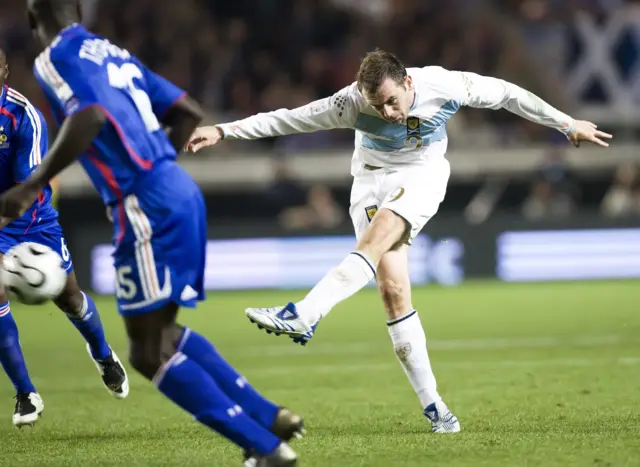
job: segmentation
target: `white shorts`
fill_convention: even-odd
[[[383,207],[391,210],[406,220],[410,227],[409,243],[421,231],[424,226],[437,212],[440,204],[444,198],[450,174],[450,165],[446,159],[442,158],[424,165],[414,165],[396,168],[380,168],[371,170],[364,167],[355,173],[351,194],[350,215],[355,228],[356,238],[360,238],[368,227],[375,213]]]

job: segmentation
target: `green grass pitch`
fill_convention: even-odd
[[[427,287],[414,290],[414,304],[421,313],[441,394],[460,419],[464,430],[458,435],[432,435],[417,400],[392,351],[380,302],[374,290],[367,290],[338,306],[320,326],[316,337],[306,349],[292,344],[286,337],[267,336],[246,320],[243,311],[246,306],[270,306],[301,297],[303,292],[264,292],[212,293],[199,311],[185,310],[181,320],[211,338],[228,359],[264,394],[306,416],[308,436],[294,443],[302,467],[401,466],[640,466],[640,282],[615,282],[509,285],[490,282],[471,283],[458,288]],[[0,384],[0,466],[139,466],[241,466],[240,450],[198,424],[155,391],[151,385],[130,371],[132,393],[124,402],[113,399],[105,391],[75,329],[51,306],[33,308],[14,306],[30,371],[46,405],[45,414],[36,427],[19,430],[11,426],[13,388],[5,378]],[[127,353],[123,328],[111,298],[97,301],[112,344],[124,361]]]

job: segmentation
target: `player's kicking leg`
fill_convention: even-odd
[[[445,194],[449,165],[444,161],[437,179],[418,170],[403,173],[395,171],[382,175],[389,183],[384,194],[378,191],[383,182],[376,174],[365,174],[356,178],[352,195],[351,214],[358,238],[357,248],[319,282],[302,301],[274,308],[250,308],[245,311],[250,320],[270,332],[289,335],[297,343],[306,344],[313,336],[319,321],[337,304],[354,294],[376,277],[388,317],[388,326],[395,352],[421,402],[424,415],[430,420],[433,432],[456,432],[460,430],[459,422],[442,401],[436,390],[436,385],[426,348],[426,338],[418,315],[412,307],[406,245],[436,212]],[[384,200],[379,210],[376,204],[376,199]]]

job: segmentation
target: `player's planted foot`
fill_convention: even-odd
[[[13,416],[13,424],[18,427],[21,427],[27,425],[33,426],[39,418],[44,409],[44,404],[42,399],[35,391],[30,393],[18,393],[16,396],[16,403]]]
[[[129,390],[128,376],[124,367],[113,350],[111,348],[111,354],[106,359],[100,360],[93,359],[90,347],[87,343],[87,350],[101,376],[101,378],[106,389],[115,397],[119,399],[123,399],[127,397]]]
[[[252,457],[246,460],[243,465],[245,467],[291,467],[297,465],[297,455],[287,443],[283,441],[272,453],[265,456]]]
[[[458,419],[448,408],[444,402],[441,401],[435,402],[429,405],[424,409],[423,413],[427,419],[431,422],[433,433],[455,433],[460,432],[461,427]]]
[[[255,323],[260,329],[264,329],[269,333],[273,333],[277,335],[285,334],[292,338],[294,342],[305,346],[313,336],[317,326],[317,322],[310,326],[302,320],[297,312],[295,303],[289,303],[283,307],[261,308],[249,308],[244,311],[251,322]]]

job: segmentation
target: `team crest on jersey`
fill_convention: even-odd
[[[420,132],[420,119],[417,117],[411,117],[411,116],[407,118],[406,126],[407,130],[407,135],[405,141],[405,147],[413,147],[418,148],[422,147],[423,141]]]
[[[5,149],[9,147],[8,138],[6,134],[4,133],[0,133],[0,149]],[[5,129],[2,127],[0,127],[0,131],[2,131]]]
[[[369,222],[371,222],[378,209],[377,205],[373,205],[365,207],[365,211]]]

